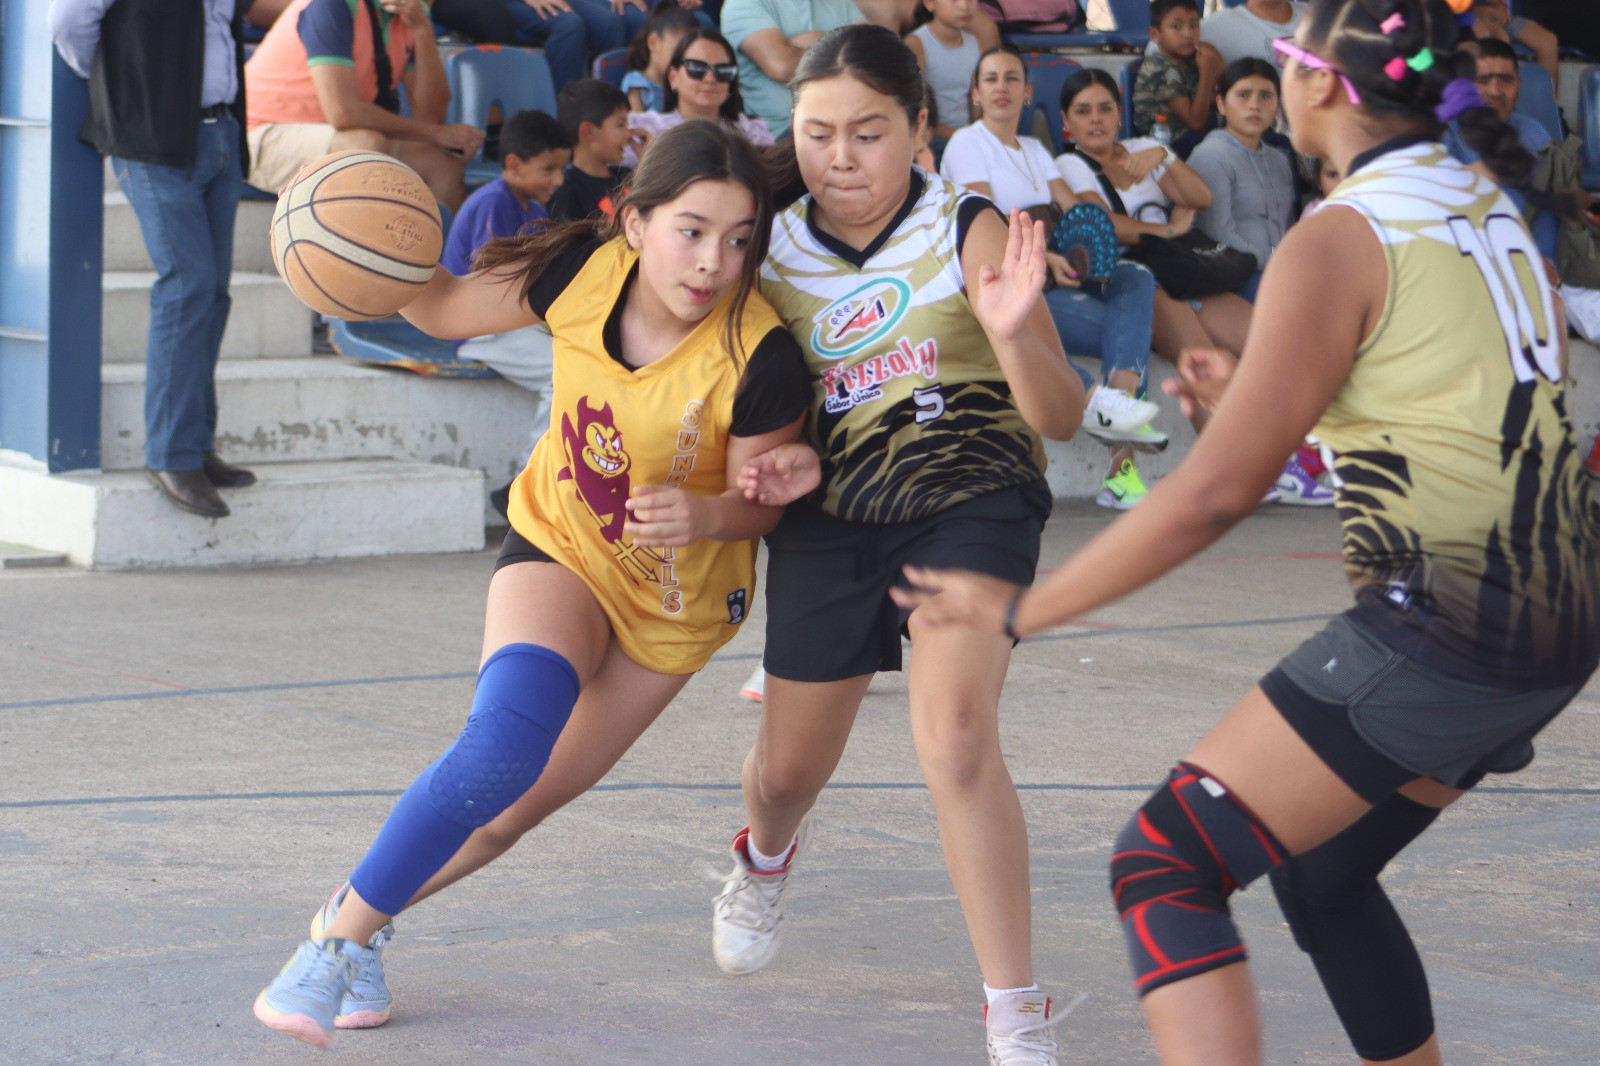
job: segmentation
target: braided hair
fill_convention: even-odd
[[[1447,0],[1311,0],[1303,25],[1306,43],[1343,71],[1360,92],[1363,109],[1377,117],[1390,116],[1405,118],[1436,136],[1450,118],[1459,118],[1459,135],[1503,185],[1522,189],[1529,183],[1535,160],[1521,145],[1516,130],[1485,105],[1459,107],[1463,87],[1451,84],[1476,75],[1473,56],[1456,51],[1458,40],[1469,37]]]

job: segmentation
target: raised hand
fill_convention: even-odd
[[[1229,352],[1215,348],[1183,348],[1178,363],[1179,378],[1166,380],[1162,386],[1165,393],[1178,399],[1184,416],[1193,420],[1197,411],[1211,412],[1218,404],[1237,365],[1237,359]]]
[[[767,506],[783,506],[815,490],[821,480],[820,462],[815,452],[807,444],[794,442],[780,445],[751,459],[740,470],[737,483],[745,499]]]
[[[1014,340],[1027,330],[1027,321],[1034,306],[1041,298],[1046,269],[1046,238],[1043,222],[1032,221],[1014,208],[1009,219],[1007,242],[999,271],[988,264],[982,265],[976,278],[969,281],[968,298],[978,322],[992,338]]]

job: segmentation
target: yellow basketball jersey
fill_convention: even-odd
[[[775,219],[770,250],[761,272],[761,289],[800,345],[817,390],[808,424],[823,463],[823,510],[853,521],[883,523],[920,519],[959,502],[1043,477],[1046,462],[1041,440],[1016,411],[1005,377],[966,297],[957,240],[959,206],[968,196],[938,176],[917,174],[921,189],[904,217],[859,266],[826,243],[809,227],[810,196],[804,197]]]
[[[1537,249],[1517,210],[1496,184],[1455,162],[1438,144],[1420,143],[1387,152],[1346,178],[1322,208],[1351,207],[1364,217],[1383,246],[1388,265],[1388,293],[1380,325],[1361,347],[1348,379],[1313,432],[1335,454],[1346,569],[1357,589],[1361,612],[1398,650],[1485,683],[1554,685],[1586,676],[1600,653],[1600,522],[1566,411],[1552,294]]]
[[[552,423],[511,490],[509,516],[514,530],[584,579],[606,612],[620,647],[637,663],[664,673],[692,673],[737,632],[753,599],[756,543],[700,540],[684,547],[655,549],[636,546],[623,530],[630,490],[637,485],[679,486],[700,496],[720,495],[726,488],[725,454],[743,365],[730,355],[725,338],[732,293],[665,356],[636,370],[617,363],[606,350],[602,332],[638,256],[620,237],[599,247],[549,309],[545,319],[554,337]],[[753,292],[744,307],[740,331],[746,355],[781,322],[760,295]]]

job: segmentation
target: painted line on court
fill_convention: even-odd
[[[244,686],[201,688],[181,688],[171,691],[57,698],[0,703],[0,711],[74,705],[226,695],[430,681],[471,679],[476,676],[475,672],[452,672],[447,673],[263,684]],[[1067,624],[1086,627],[1078,631],[1049,634],[1027,639],[1030,644],[1082,638],[1107,634],[1132,635],[1290,624],[1330,620],[1334,614],[1311,615],[1140,627],[1120,627],[1112,623],[1080,622]],[[716,654],[712,661],[745,661],[760,660],[761,652]]]
[[[394,798],[401,795],[401,789],[373,789],[367,790],[310,791],[203,794],[179,794],[0,801],[0,809],[32,809],[75,806],[119,806],[164,803],[359,798]],[[597,784],[590,792],[675,791],[708,792],[738,792],[742,786],[736,782],[619,782]],[[1107,792],[1151,792],[1155,784],[1022,783],[1015,786],[1018,791]],[[1544,787],[1489,786],[1473,789],[1471,793],[1559,796],[1600,796],[1600,787]],[[833,782],[825,786],[828,791],[926,791],[922,782]]]

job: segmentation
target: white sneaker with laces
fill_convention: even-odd
[[[790,869],[806,848],[812,831],[812,816],[808,813],[802,821],[783,867],[778,871],[764,873],[754,868],[748,854],[748,826],[735,836],[732,849],[735,866],[713,904],[713,953],[718,965],[724,972],[735,975],[754,973],[771,961],[780,946],[783,920],[782,895]]]
[[[1101,385],[1094,389],[1086,404],[1083,423],[1085,430],[1096,439],[1105,442],[1125,443],[1140,439],[1138,432],[1160,413],[1157,404],[1135,398],[1125,391]]]
[[[1050,1012],[1051,1000],[1040,991],[1003,995],[986,1009],[987,1046],[990,1066],[1058,1066],[1059,1044],[1051,1030],[1065,1020],[1068,1015],[1087,998],[1087,993],[1081,994],[1054,1018]]]

